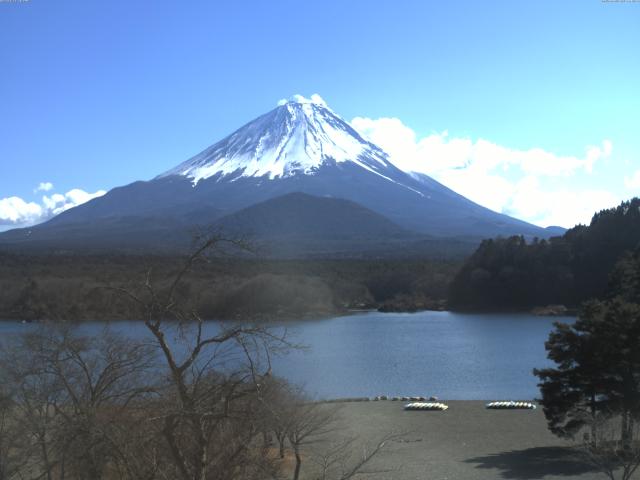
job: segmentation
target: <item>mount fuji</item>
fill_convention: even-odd
[[[103,196],[64,212],[44,223],[33,227],[13,230],[0,235],[0,247],[24,249],[151,251],[172,251],[186,248],[195,227],[214,226],[296,245],[296,254],[304,254],[305,248],[299,244],[313,236],[316,246],[323,238],[337,251],[362,250],[392,243],[394,248],[409,244],[441,243],[452,236],[475,245],[481,238],[519,234],[528,237],[547,237],[560,232],[542,228],[487,209],[467,199],[427,176],[403,171],[394,165],[386,152],[363,137],[323,102],[298,101],[283,104],[250,122],[193,157],[148,181],[140,181],[113,189]]]

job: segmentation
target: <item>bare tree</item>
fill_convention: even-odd
[[[640,429],[637,422],[631,421],[618,413],[614,414],[606,412],[601,412],[596,415],[588,417],[583,435],[582,449],[590,463],[599,469],[611,480],[618,478],[622,480],[629,480],[640,466]]]
[[[318,480],[347,480],[352,478],[359,474],[366,473],[370,475],[383,473],[383,470],[373,470],[368,472],[364,472],[364,468],[384,449],[388,442],[404,435],[402,434],[388,434],[372,446],[365,444],[360,446],[361,450],[359,455],[354,452],[357,450],[357,438],[353,437],[330,443],[328,447],[318,452],[314,452],[310,457],[312,462],[319,468],[319,472],[315,478]]]
[[[105,331],[96,338],[83,337],[67,326],[58,326],[27,334],[15,339],[12,346],[4,350],[2,361],[3,376],[9,379],[13,388],[14,420],[25,434],[22,452],[26,457],[34,478],[103,478],[125,460],[122,447],[116,440],[127,426],[121,422],[124,412],[137,400],[146,400],[154,388],[146,381],[153,366],[153,352],[149,347]]]
[[[189,309],[177,294],[184,278],[198,262],[204,260],[211,250],[227,245],[237,248],[247,248],[240,242],[226,240],[219,236],[207,237],[188,259],[166,290],[161,291],[154,286],[149,272],[141,293],[121,290],[141,308],[145,315],[145,325],[155,340],[167,369],[167,380],[163,394],[165,401],[157,420],[162,422],[162,432],[175,468],[175,476],[184,480],[205,480],[209,478],[244,478],[269,467],[266,454],[256,458],[255,439],[261,435],[260,421],[257,417],[259,385],[266,373],[261,366],[262,361],[276,349],[288,346],[283,335],[276,335],[267,328],[257,325],[228,324],[221,326],[217,324],[207,325],[197,312]],[[178,338],[178,342],[172,342],[172,337]]]
[[[366,443],[358,445],[358,439],[354,437],[347,438],[340,440],[340,409],[336,406],[309,401],[300,389],[289,386],[285,391],[288,398],[288,404],[281,417],[282,427],[294,455],[295,463],[292,480],[298,480],[301,473],[303,458],[310,458],[312,463],[321,468],[318,479],[325,480],[347,480],[358,474],[364,473],[364,469],[374,457],[378,455],[389,441],[402,435],[390,434],[382,438],[379,442],[372,446]],[[367,473],[380,473],[379,469]],[[355,451],[361,449],[360,454]]]
[[[3,382],[10,387],[12,404],[11,418],[23,435],[20,438],[20,453],[23,463],[29,465],[30,473],[39,474],[48,480],[52,480],[54,469],[58,463],[53,437],[58,419],[55,407],[61,395],[59,384],[53,376],[44,373],[44,367],[38,364],[36,359],[31,358],[27,344],[33,345],[24,335],[15,339],[11,346],[6,341],[3,346],[1,367]]]
[[[293,451],[295,458],[295,467],[293,475],[293,480],[298,480],[302,464],[302,451],[311,445],[318,442],[333,430],[335,430],[336,411],[335,408],[330,408],[326,405],[305,401],[304,397],[298,396],[294,399],[293,407],[288,416],[285,427],[287,438]]]
[[[273,443],[274,437],[277,443],[278,455],[279,459],[284,459],[287,439],[286,430],[286,418],[291,408],[290,403],[289,386],[286,380],[273,376],[268,370],[267,373],[257,385],[259,404],[259,410],[256,414],[260,420],[260,426],[262,438],[262,445],[264,449],[269,449]]]
[[[23,436],[17,426],[13,413],[15,408],[10,394],[4,392],[0,386],[0,480],[8,480],[14,478],[20,471],[24,469],[26,457],[22,453],[21,445]],[[0,379],[0,385],[5,384],[4,379]]]

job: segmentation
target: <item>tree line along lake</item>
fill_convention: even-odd
[[[273,327],[287,330],[288,337],[293,343],[306,346],[272,358],[273,373],[300,385],[313,397],[323,399],[383,395],[396,396],[433,395],[443,399],[459,400],[534,399],[540,395],[532,369],[550,365],[544,345],[555,321],[574,322],[574,317],[544,317],[527,314],[465,313],[423,311],[416,313],[392,313],[366,312],[317,320],[292,321]],[[147,338],[149,334],[141,321],[120,321],[109,324],[112,329],[131,337]],[[5,321],[0,324],[0,337],[9,342],[12,335],[38,328],[38,323],[27,324]],[[106,326],[107,322],[85,322],[80,326],[82,334],[99,335]],[[206,328],[217,329],[220,323],[211,321]]]

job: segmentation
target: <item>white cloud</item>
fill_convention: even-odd
[[[34,191],[34,193],[40,192],[41,191],[46,192],[52,190],[54,186],[51,182],[41,182],[38,186]]]
[[[611,156],[613,146],[609,140],[605,140],[598,146],[587,146],[582,156],[563,156],[538,148],[523,150],[506,147],[483,139],[451,138],[447,131],[436,133],[419,138],[413,130],[396,118],[385,118],[375,119],[356,117],[351,123],[362,135],[388,152],[391,160],[402,170],[419,172],[429,175],[455,191],[486,207],[542,226],[557,225],[570,227],[578,223],[588,223],[595,211],[614,206],[621,200],[615,195],[603,190],[558,188],[554,179],[566,179],[578,175],[590,175],[596,163]],[[640,171],[635,179],[640,188]]]
[[[11,224],[32,223],[37,221],[42,216],[43,208],[35,202],[27,202],[19,197],[14,196],[12,197],[0,199],[0,224]]]
[[[42,200],[44,205],[51,214],[52,215],[56,215],[76,206],[85,203],[94,198],[100,197],[106,193],[103,189],[93,193],[89,193],[79,189],[73,189],[65,194],[54,194],[50,196],[43,196]]]
[[[544,226],[555,225],[570,227],[578,223],[589,224],[594,213],[603,209],[613,207],[620,203],[620,199],[608,190],[590,189],[570,190],[566,188],[552,189],[543,187],[540,180],[534,176],[528,176],[517,182],[515,190],[502,209],[504,213]]]
[[[85,203],[94,198],[104,195],[106,191],[102,190],[92,193],[86,192],[80,189],[73,189],[64,194],[54,193],[50,196],[44,195],[41,203],[33,202],[28,202],[17,196],[0,199],[0,225],[9,225],[17,227],[21,227],[33,225],[44,221],[75,206]],[[42,190],[39,185],[38,190]]]
[[[277,103],[278,106],[284,105],[290,102],[299,103],[311,103],[321,105],[326,107],[328,105],[323,98],[319,94],[315,93],[309,98],[307,98],[302,95],[298,94],[294,94],[288,99],[280,99]]]
[[[640,170],[636,170],[630,177],[625,177],[624,182],[624,184],[627,189],[634,190],[640,189]]]

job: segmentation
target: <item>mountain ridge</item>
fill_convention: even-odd
[[[481,238],[514,235],[545,238],[555,233],[482,207],[425,175],[404,172],[394,165],[384,150],[360,136],[351,126],[326,106],[313,103],[288,102],[253,120],[194,156],[148,181],[140,181],[110,190],[106,195],[66,211],[40,225],[0,234],[0,245],[19,243],[24,246],[49,243],[52,248],[65,248],[65,230],[75,237],[67,241],[77,245],[84,237],[88,243],[96,238],[96,231],[108,231],[114,249],[128,249],[131,237],[137,238],[137,245],[144,245],[144,236],[152,244],[159,243],[157,228],[149,228],[155,219],[168,232],[167,249],[187,242],[174,240],[179,236],[186,237],[195,226],[210,225],[224,217],[261,202],[295,192],[299,192],[318,197],[344,199],[378,214],[407,231],[432,237],[464,237],[479,242]],[[121,234],[116,231],[118,225],[126,225]]]

